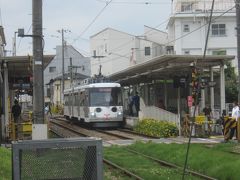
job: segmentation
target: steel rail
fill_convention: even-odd
[[[159,137],[152,136],[148,135],[146,135],[132,131],[133,130],[123,129],[117,129],[117,130],[128,133],[136,135],[143,137],[155,139],[159,139]]]
[[[106,134],[112,136],[118,137],[118,138],[127,140],[134,139],[134,138],[129,137],[118,134],[112,133],[108,131],[100,130],[99,129],[95,129],[95,131]]]
[[[78,131],[72,128],[67,127],[63,125],[60,123],[54,121],[50,121],[50,123],[57,125],[72,132],[80,135],[85,137],[89,137],[85,134],[81,133]]]
[[[108,165],[118,170],[119,170],[128,176],[131,177],[135,178],[137,180],[144,180],[144,179],[127,170],[122,167],[121,167],[118,165],[108,160],[104,159],[103,158],[103,162]]]
[[[152,157],[137,151],[127,148],[124,148],[128,151],[132,153],[140,155],[146,158],[156,162],[164,166],[170,167],[171,168],[175,168],[180,170],[184,168],[182,167],[172,163],[169,163],[169,162],[158,159]],[[200,178],[208,180],[217,180],[217,179],[203,174],[199,173],[198,172],[187,169],[186,168],[186,172],[194,176],[200,177]]]

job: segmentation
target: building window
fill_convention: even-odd
[[[227,54],[226,50],[213,50],[212,53],[212,55],[226,55]]]
[[[51,73],[56,72],[56,67],[49,67],[49,72]]]
[[[145,47],[145,56],[150,56],[151,54],[150,49],[151,51],[150,47]]]
[[[190,51],[188,50],[184,50],[184,55],[190,55]]]
[[[190,30],[189,25],[188,24],[184,24],[183,27],[183,32],[189,32]]]
[[[96,50],[93,50],[93,57],[96,57]]]
[[[106,54],[108,52],[107,48],[107,44],[105,44],[104,50]]]
[[[225,36],[226,34],[226,25],[224,24],[212,24],[212,36]]]
[[[181,7],[181,12],[193,11],[192,10],[193,3],[191,2],[182,2]]]

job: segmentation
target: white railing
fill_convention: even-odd
[[[139,113],[139,119],[150,118],[158,120],[161,120],[170,122],[176,124],[176,125],[179,130],[179,132],[181,132],[180,120],[180,116],[179,115],[165,110],[157,107],[155,106],[146,106],[141,99],[140,104],[140,109],[141,109]],[[180,135],[182,134],[178,134]]]

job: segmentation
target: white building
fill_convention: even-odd
[[[109,75],[118,72],[136,64],[152,59],[152,58],[166,53],[169,50],[161,44],[165,44],[167,41],[167,33],[160,31],[156,29],[145,26],[144,29],[144,34],[141,36],[137,36],[133,35],[110,28],[107,28],[94,35],[90,37],[90,42],[91,50],[93,58],[91,60],[91,74],[93,75],[99,73],[99,69],[101,64],[101,71],[103,75]],[[170,47],[169,51],[172,49]]]
[[[175,54],[181,55],[184,54],[199,55],[203,55],[206,37],[207,35],[208,22],[211,10],[212,0],[173,0],[172,7],[172,13],[169,20],[168,27],[169,41],[174,43],[174,48]],[[235,5],[234,0],[215,0],[213,15],[213,19],[210,31],[207,51],[207,55],[237,55],[237,51],[236,32],[235,28],[236,26],[236,20]],[[237,67],[237,56],[236,59],[232,62],[233,66]]]
[[[73,73],[76,74],[81,74],[85,76],[89,77],[91,73],[90,61],[90,57],[85,57],[76,50],[73,46],[69,45],[68,45],[64,47],[64,78],[68,80],[68,76],[70,76],[70,58],[72,58]],[[45,84],[50,84],[50,80],[55,80],[57,77],[62,76],[62,46],[57,46],[56,49],[56,55],[54,59],[50,62],[44,71],[44,79],[45,89],[44,87],[45,97],[50,97],[50,87]],[[67,85],[65,88],[69,88]],[[46,101],[49,99],[45,99]]]

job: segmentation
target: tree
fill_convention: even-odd
[[[237,80],[237,76],[234,71],[234,67],[231,66],[231,63],[227,63],[227,68],[225,70],[225,85],[226,101],[227,103],[231,103],[238,100],[238,93]]]

